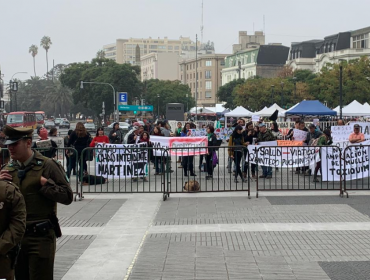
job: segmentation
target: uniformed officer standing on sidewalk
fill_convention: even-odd
[[[12,160],[0,171],[0,180],[8,180],[18,185],[25,199],[27,214],[25,235],[21,243],[21,249],[15,269],[15,276],[17,280],[49,280],[53,279],[53,272],[56,247],[56,238],[61,236],[60,228],[56,216],[57,209],[56,204],[58,202],[69,206],[73,199],[73,193],[70,187],[64,171],[60,164],[54,160],[44,157],[38,152],[31,149],[33,129],[21,128],[13,128],[5,125],[4,130],[7,139],[5,143],[8,147],[10,154]]]
[[[26,225],[26,206],[22,195],[18,187],[14,184],[10,182],[0,181],[0,279],[14,280],[14,268],[18,252],[19,252],[19,244],[25,231]]]

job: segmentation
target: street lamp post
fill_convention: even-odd
[[[186,108],[186,112],[188,112],[188,93],[186,93],[186,100],[187,104]]]
[[[80,88],[83,89],[83,84],[95,84],[108,85],[112,88],[113,92],[113,101],[114,109],[113,113],[115,121],[115,122],[119,122],[119,112],[117,107],[116,109],[116,92],[114,88],[110,83],[94,82],[90,82],[80,81]]]
[[[17,72],[12,75],[9,85],[11,97],[11,104],[13,105],[12,103],[13,95],[14,97],[14,105],[15,106],[10,106],[15,108],[14,112],[15,111],[17,111],[17,98],[16,94],[18,90],[18,83],[16,82],[14,82],[13,77],[18,74],[26,74],[29,72]],[[14,93],[14,96],[13,94],[11,93]]]
[[[157,95],[158,107],[157,105],[158,109],[157,107],[158,112],[157,110],[158,120],[159,118],[159,99],[160,95],[158,93]]]
[[[281,105],[283,109],[284,107],[283,103],[284,99],[284,95],[283,90],[284,86],[284,82],[281,82],[280,86],[281,84]]]
[[[273,105],[274,101],[274,85],[271,85],[271,105]]]
[[[343,102],[343,98],[342,83],[342,74],[343,68],[341,64],[340,67],[340,74],[339,78],[340,86],[339,84],[340,88],[339,86],[340,96],[340,119],[342,119],[342,114]]]

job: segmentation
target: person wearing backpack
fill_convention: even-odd
[[[229,145],[228,143],[229,148],[228,150],[229,156],[234,162],[236,169],[234,181],[236,183],[238,183],[238,174],[242,180],[242,182],[245,182],[245,179],[243,177],[240,164],[243,157],[243,146],[245,146],[244,138],[242,134],[243,128],[242,126],[238,125],[237,125],[229,139]]]

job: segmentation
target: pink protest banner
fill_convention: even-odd
[[[173,137],[169,139],[169,141],[170,155],[177,156],[189,156],[205,154],[207,153],[208,140],[207,137]]]

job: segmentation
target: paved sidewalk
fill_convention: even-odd
[[[76,202],[69,206],[59,206],[58,212],[61,222],[64,236],[58,240],[58,250],[56,256],[55,279],[201,279],[369,279],[370,263],[370,216],[369,192],[352,193],[348,199],[329,192],[291,193],[265,193],[259,198],[248,199],[246,192],[222,193],[173,194],[167,201],[163,202],[161,194],[86,194],[84,200]]]

